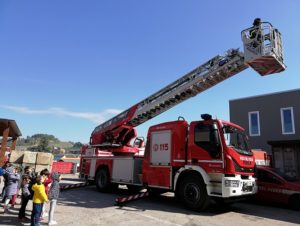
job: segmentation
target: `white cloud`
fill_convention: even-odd
[[[67,117],[80,118],[88,120],[94,122],[98,124],[101,123],[122,112],[121,110],[117,109],[107,109],[103,111],[98,113],[86,112],[74,112],[66,110],[62,108],[52,107],[53,108],[43,109],[31,109],[27,107],[15,106],[0,105],[0,108],[13,111],[19,113],[24,114],[28,114],[32,115],[36,114],[43,115],[51,115]]]

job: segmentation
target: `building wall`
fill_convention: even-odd
[[[272,166],[277,169],[284,173],[291,178],[300,179],[300,140],[295,141],[281,142],[276,142],[272,143],[272,156],[273,154],[272,162]]]
[[[272,152],[271,146],[266,142],[271,141],[300,140],[300,127],[300,89],[283,92],[270,94],[245,98],[234,100],[230,100],[229,104],[230,106],[230,121],[244,127],[248,135],[249,135],[249,125],[248,112],[259,111],[260,131],[260,136],[249,136],[250,140],[252,148],[261,148],[266,150],[270,155]],[[280,108],[293,107],[295,134],[284,135],[282,132],[281,115]]]

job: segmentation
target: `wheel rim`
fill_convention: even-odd
[[[200,189],[197,185],[193,183],[190,183],[185,186],[184,195],[185,200],[191,203],[193,203],[197,202],[200,198]]]

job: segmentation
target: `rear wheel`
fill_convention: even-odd
[[[109,178],[109,173],[107,169],[106,168],[102,168],[97,172],[96,176],[95,181],[97,189],[101,192],[108,192],[110,189],[111,184]]]
[[[209,205],[210,201],[210,199],[207,193],[206,187],[204,183],[202,178],[198,176],[192,175],[193,176],[188,176],[183,179],[179,189],[179,193],[180,199],[187,208],[190,209],[200,211],[204,210]]]

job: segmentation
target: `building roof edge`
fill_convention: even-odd
[[[229,102],[234,101],[236,101],[241,100],[254,98],[267,96],[279,94],[292,92],[296,91],[300,91],[300,88],[296,89],[294,89],[283,91],[274,92],[272,93],[262,94],[246,97],[238,98],[229,100]]]

